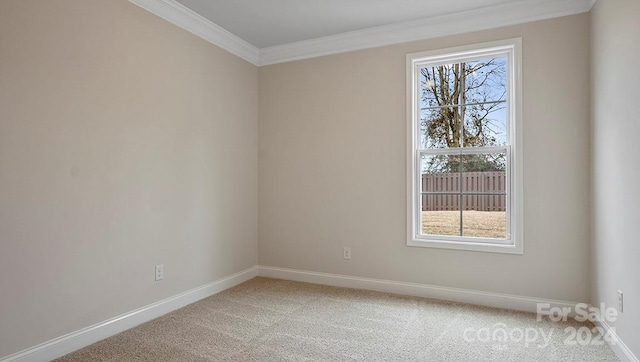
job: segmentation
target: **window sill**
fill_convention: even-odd
[[[407,246],[414,247],[421,247],[445,249],[456,250],[482,252],[498,253],[523,255],[522,243],[508,244],[494,244],[453,241],[432,240],[418,239],[414,239],[409,241],[408,239]]]

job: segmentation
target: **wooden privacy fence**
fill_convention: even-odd
[[[423,174],[421,182],[422,198],[422,211],[455,210],[460,210],[460,201],[464,210],[489,211],[506,211],[506,176],[504,170],[495,172],[477,172],[453,173]],[[462,186],[462,193],[459,192]],[[471,195],[466,193],[476,193]]]

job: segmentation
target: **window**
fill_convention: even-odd
[[[522,254],[522,191],[521,122],[520,39],[509,40],[407,55],[408,119],[408,245],[454,249]]]

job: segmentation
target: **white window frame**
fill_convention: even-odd
[[[522,155],[522,81],[521,58],[522,38],[511,39],[438,50],[407,54],[407,219],[407,246],[515,254],[523,254],[523,178]],[[506,189],[507,193],[507,232],[506,239],[477,238],[429,235],[421,234],[421,206],[419,140],[419,66],[460,62],[481,57],[490,57],[495,55],[505,56],[507,60],[507,144],[504,148],[508,154],[506,167],[507,177]],[[481,148],[470,148],[461,148],[462,153],[482,152]],[[453,151],[449,148],[445,152]]]

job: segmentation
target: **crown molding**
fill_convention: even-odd
[[[358,50],[470,32],[512,25],[581,13],[589,11],[595,0],[542,0],[540,1],[519,1],[497,6],[487,7],[464,12],[371,28],[308,40],[264,48],[260,48],[260,65],[262,66]]]
[[[501,5],[481,8],[469,11],[365,29],[259,49],[174,0],[128,0],[134,4],[255,65],[262,66],[371,48],[470,32],[588,12],[597,0],[520,0]]]
[[[259,49],[221,27],[174,0],[130,0],[128,1],[183,29],[249,62],[255,65],[259,65]]]

